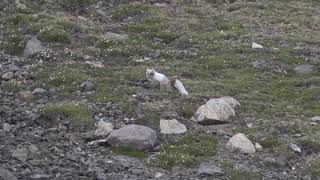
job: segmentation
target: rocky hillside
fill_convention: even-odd
[[[105,180],[140,179],[228,179],[236,180],[275,179],[293,179],[316,180],[320,178],[320,0],[297,0],[293,1],[275,0],[176,0],[172,1],[146,0],[137,1],[131,0],[1,0],[0,7],[0,179],[6,180],[27,179],[93,179]],[[191,97],[180,96],[176,91],[158,87],[149,81],[145,74],[147,68],[152,68],[169,77],[178,76]]]

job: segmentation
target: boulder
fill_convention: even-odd
[[[242,153],[247,154],[255,153],[255,147],[251,141],[242,133],[237,133],[239,134],[234,135],[229,141],[226,146],[227,146],[228,149],[232,151],[238,150]]]
[[[4,80],[9,80],[13,78],[14,77],[14,73],[12,72],[7,72],[3,74],[1,78]]]
[[[234,116],[235,116],[235,112],[234,108],[238,105],[240,105],[238,101],[231,97],[226,96],[226,97],[217,98],[209,100],[207,103],[199,107],[194,116],[194,118],[199,124],[206,125],[218,124],[229,123],[230,121],[229,117]]]
[[[176,134],[185,133],[187,130],[186,126],[175,119],[170,120],[166,120],[162,119],[160,121],[160,129],[162,134]]]
[[[35,36],[33,36],[27,43],[25,48],[23,54],[24,57],[28,57],[36,53],[44,50],[43,46],[42,45],[40,40]]]
[[[114,131],[109,135],[106,142],[114,146],[123,146],[135,149],[141,150],[145,150],[152,149],[156,143],[157,137],[157,135],[155,131],[148,127],[137,125],[131,124],[119,129]]]

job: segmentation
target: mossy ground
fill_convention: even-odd
[[[244,132],[252,139],[260,142],[268,154],[278,153],[277,146],[281,145],[280,150],[288,145],[289,141],[283,141],[284,135],[291,137],[298,133],[304,133],[307,139],[315,139],[319,134],[319,126],[309,126],[309,118],[319,113],[320,106],[319,55],[320,39],[319,28],[320,20],[312,14],[319,11],[319,2],[299,0],[292,2],[274,0],[270,1],[242,2],[226,3],[226,1],[203,1],[196,3],[177,1],[165,8],[160,8],[150,4],[120,4],[111,9],[108,15],[108,23],[104,23],[91,5],[93,1],[66,1],[64,16],[58,16],[52,11],[43,12],[41,8],[28,1],[27,10],[17,12],[13,7],[7,10],[8,17],[1,18],[3,35],[0,48],[10,54],[21,55],[28,35],[37,35],[53,51],[33,57],[36,61],[44,61],[34,67],[36,74],[35,84],[44,84],[48,88],[57,87],[61,96],[67,100],[79,100],[85,98],[93,102],[112,102],[128,115],[136,118],[138,123],[157,129],[161,112],[168,109],[176,112],[187,121],[198,107],[211,97],[232,96],[239,100],[241,106],[238,110],[237,119],[232,125],[236,128],[232,131]],[[193,98],[186,100],[173,93],[152,88],[144,81],[146,68],[155,67],[160,71],[170,76],[179,75]],[[166,151],[157,163],[161,166],[189,163],[196,158],[179,145],[165,146],[161,149]],[[71,94],[78,90],[81,82],[90,79],[96,86],[94,94],[78,97]],[[106,31],[129,34],[129,39],[123,42],[104,39]],[[298,64],[314,64],[314,73],[300,75],[293,70]],[[93,68],[83,63],[87,60],[103,61],[104,68]],[[237,120],[254,117],[254,129],[247,128],[245,124]],[[133,95],[146,93],[148,99],[141,101],[130,101]],[[261,50],[251,50],[251,42],[262,44],[265,48]],[[302,146],[317,148],[314,144],[304,142]],[[54,3],[49,8],[58,9],[62,4]],[[51,110],[61,112],[61,108],[50,106]],[[301,122],[287,126],[280,123],[296,122]],[[88,19],[84,21],[77,19],[78,15]],[[175,160],[167,162],[173,155]],[[261,65],[254,67],[255,61]],[[261,134],[268,138],[260,138]],[[70,9],[76,9],[71,13]]]
[[[60,102],[58,103],[54,103],[48,104],[40,109],[40,113],[44,116],[50,119],[52,118],[54,120],[58,117],[65,117],[72,122],[74,126],[78,127],[85,126],[90,126],[93,124],[92,119],[92,110],[87,107],[86,105],[80,104],[76,102]]]

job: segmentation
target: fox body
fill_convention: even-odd
[[[154,70],[156,69],[147,69],[146,72],[146,76],[148,79],[150,81],[155,84],[161,85],[160,86],[160,88],[165,87],[168,89],[176,89],[181,95],[185,96],[189,96],[189,94],[185,88],[182,82],[176,77],[171,77],[169,78],[163,74],[156,71]]]

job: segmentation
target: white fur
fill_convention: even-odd
[[[173,88],[177,90],[182,96],[189,96],[189,94],[185,88],[182,82],[176,78],[172,79],[170,79],[166,76],[163,74],[157,72],[153,69],[147,69],[146,71],[146,75],[149,81],[153,82],[154,83],[159,83],[161,87],[162,86],[165,86]],[[173,87],[172,86],[172,82],[170,81],[172,81],[174,82]]]
[[[161,85],[169,85],[170,81],[169,82],[169,78],[168,78],[163,74],[157,72],[153,69],[147,69],[146,74],[147,78],[151,81],[155,83],[159,83]]]
[[[174,85],[174,86],[178,91],[181,95],[185,96],[189,96],[189,94],[185,88],[183,84],[180,80],[176,79]]]

